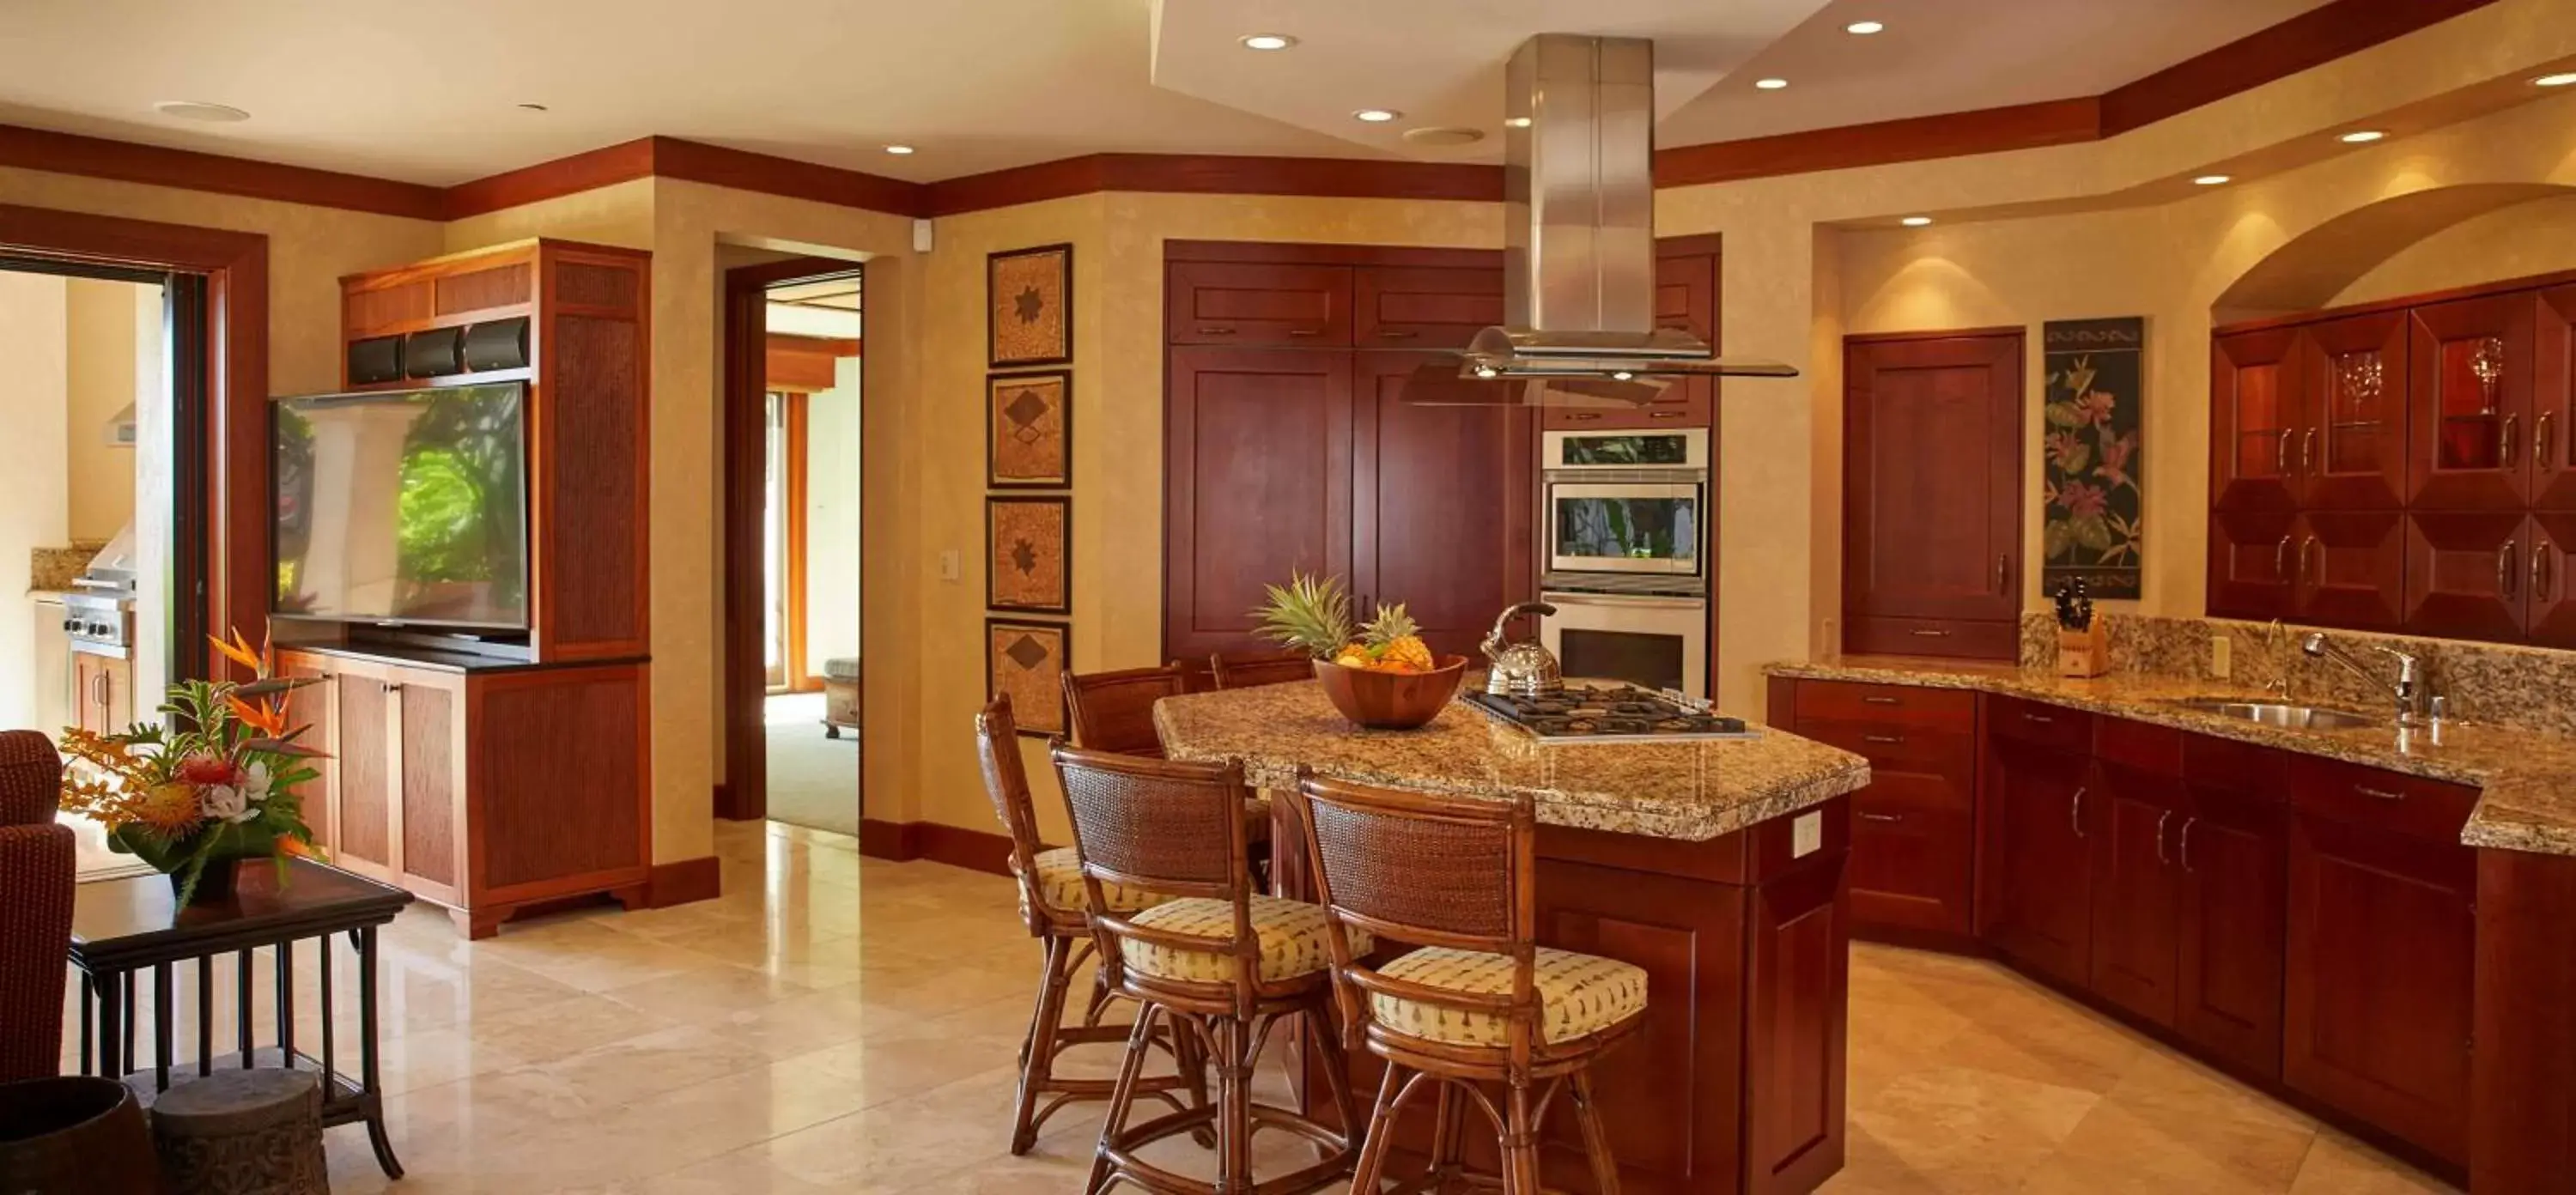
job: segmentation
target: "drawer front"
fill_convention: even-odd
[[[1976,693],[1964,690],[1937,689],[1889,684],[1804,680],[1797,682],[1795,710],[1801,728],[1810,720],[1865,724],[1878,727],[1911,726],[1970,733],[1974,727]]]
[[[2007,661],[2015,658],[2019,648],[2019,628],[2016,622],[1959,619],[1876,616],[1846,612],[1843,650],[1860,654],[1890,654]]]
[[[1857,754],[1870,760],[1874,787],[1897,775],[1921,774],[1944,780],[1965,794],[1973,778],[1975,743],[1971,733],[1896,724],[1880,724],[1800,719],[1797,734]]]
[[[1347,267],[1252,263],[1184,262],[1169,266],[1167,328],[1170,343],[1349,348],[1352,342],[1352,271]]]
[[[2105,717],[2096,720],[2093,750],[2095,756],[2151,775],[2173,777],[2182,775],[2182,732],[2172,728],[2118,718]]]
[[[1354,342],[1361,348],[1458,349],[1465,348],[1478,330],[1504,323],[1504,279],[1501,267],[1369,267],[1355,271]]]
[[[2094,718],[2089,712],[2007,697],[1989,697],[1987,722],[1989,733],[2077,755],[2089,755],[2092,749]]]
[[[2284,752],[2238,741],[2197,734],[2182,735],[2182,773],[2195,787],[2231,791],[2276,804],[2286,799],[2288,754]]]
[[[1713,404],[1709,396],[1709,381],[1702,379],[1680,379],[1641,406],[1622,408],[1593,408],[1552,405],[1542,408],[1542,427],[1546,430],[1656,430],[1674,427],[1712,427]]]
[[[1850,883],[1853,917],[1857,927],[1883,926],[1965,936],[1972,933],[1973,815],[1965,806],[1948,804],[1936,790],[1926,795],[1881,781],[1852,797]]]
[[[2476,788],[2318,757],[2295,754],[2289,761],[2289,787],[2293,804],[2301,811],[2363,827],[2456,845],[2464,824],[2479,799]]]

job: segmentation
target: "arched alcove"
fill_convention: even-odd
[[[2476,217],[2535,200],[2576,195],[2576,187],[2549,183],[2492,183],[2438,187],[2387,198],[2325,221],[2276,248],[2229,286],[2212,306],[2213,322],[2225,324],[2317,309],[2328,305],[2359,278],[2407,246]]]

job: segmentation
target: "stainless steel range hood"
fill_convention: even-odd
[[[1644,39],[1541,34],[1522,44],[1506,69],[1506,325],[1479,331],[1451,374],[1446,364],[1422,367],[1406,390],[1406,401],[1436,405],[1631,405],[1651,399],[1675,378],[1690,376],[1795,377],[1797,370],[1778,362],[1720,359],[1699,336],[1655,324],[1655,251],[1653,221],[1653,43]]]

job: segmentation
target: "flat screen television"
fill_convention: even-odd
[[[283,617],[501,632],[527,629],[530,574],[526,480],[526,386],[517,382],[285,398],[273,403],[272,475],[276,613]]]

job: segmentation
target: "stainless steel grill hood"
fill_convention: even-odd
[[[1625,406],[1645,402],[1675,378],[1696,375],[1795,377],[1797,370],[1778,362],[1720,359],[1699,336],[1655,325],[1655,251],[1653,221],[1653,43],[1644,39],[1542,33],[1519,46],[1506,69],[1506,325],[1478,332],[1452,374],[1445,365],[1422,367],[1405,393],[1407,401],[1437,405],[1494,404]]]

